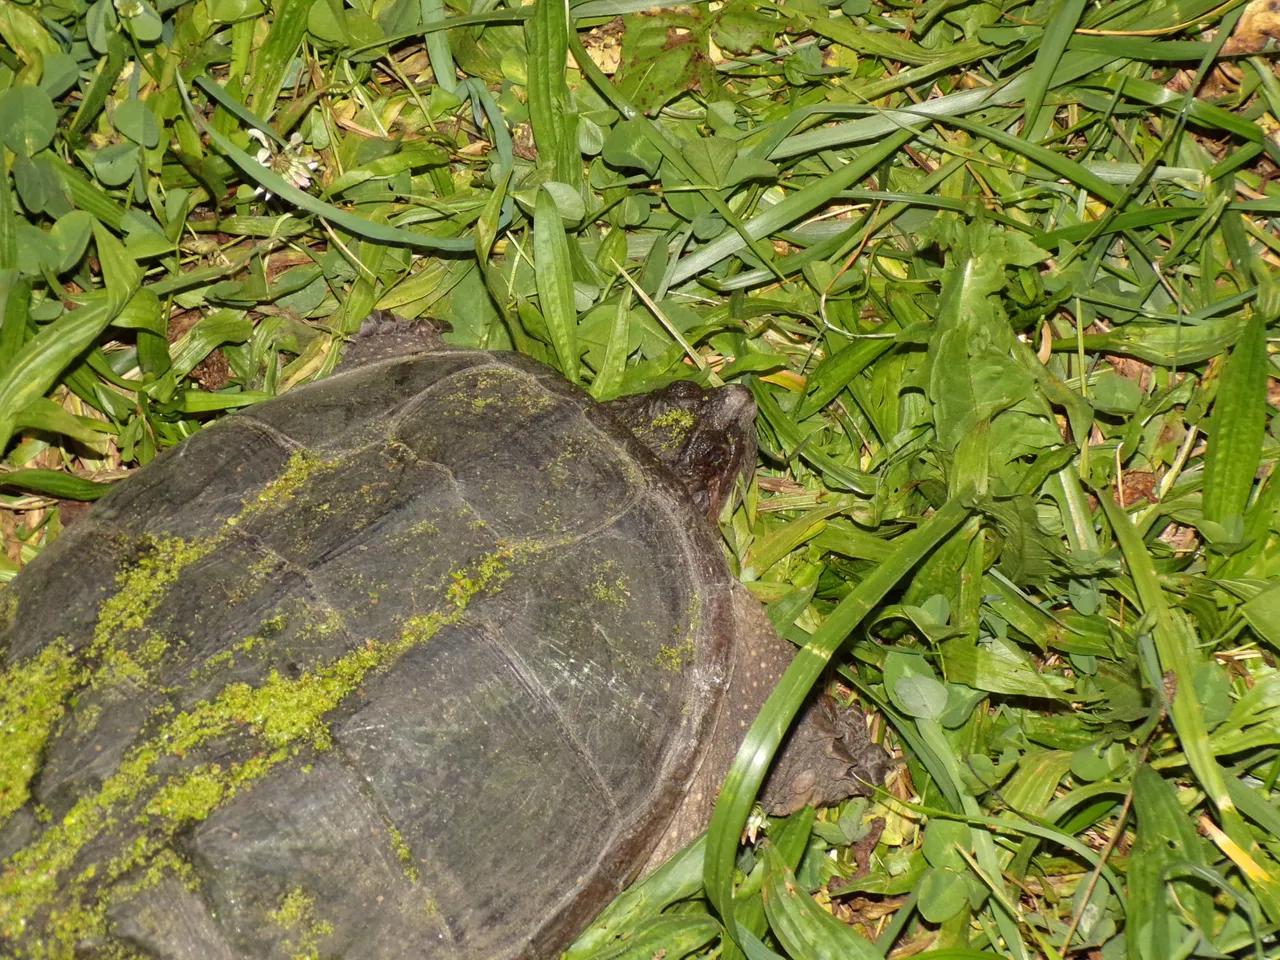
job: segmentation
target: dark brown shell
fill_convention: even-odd
[[[552,956],[635,872],[678,804],[699,758],[725,682],[732,625],[729,575],[711,532],[676,484],[623,428],[550,370],[514,355],[451,350],[373,363],[293,391],[202,431],[115,490],[0,594],[0,718],[19,718],[0,732],[0,753],[25,758],[0,770],[0,953],[115,957],[122,947],[156,958],[283,957],[298,953],[367,958]]]

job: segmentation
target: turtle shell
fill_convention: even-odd
[[[552,955],[638,871],[695,772],[724,688],[733,623],[729,574],[713,534],[674,479],[607,412],[545,367],[511,354],[442,350],[373,363],[298,389],[200,431],[112,492],[0,593],[0,953],[22,957],[503,957]]]

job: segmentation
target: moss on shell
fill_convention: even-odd
[[[587,582],[587,589],[592,598],[599,602],[619,607],[625,607],[630,594],[629,585],[626,577],[618,572],[618,563],[612,559],[599,562],[592,568],[592,579]]]
[[[444,416],[474,415],[485,413],[496,416],[508,411],[516,414],[533,415],[552,406],[555,402],[534,378],[525,373],[505,367],[492,367],[475,374],[473,378],[463,375],[463,385],[455,392],[443,398],[441,406]]]
[[[144,630],[150,640],[149,619],[184,569],[210,553],[221,541],[220,537],[205,538],[189,542],[180,538],[156,539],[145,537],[138,542],[135,564],[116,575],[115,590],[100,606],[89,654],[90,658],[109,659],[115,669],[124,669],[118,654],[124,649],[129,637]]]
[[[170,778],[155,793],[144,809],[146,815],[159,816],[178,821],[196,821],[203,820],[222,803],[228,788],[221,765],[217,764],[200,765],[180,776]]]
[[[314,897],[309,895],[301,888],[295,888],[282,899],[280,906],[268,915],[283,931],[291,935],[284,941],[283,946],[292,960],[319,960],[318,944],[335,931],[332,924],[316,916]]]
[[[155,876],[174,857],[167,847],[181,826],[202,820],[306,745],[326,750],[333,742],[326,716],[367,679],[460,618],[478,594],[498,592],[522,550],[498,547],[469,567],[453,571],[442,585],[444,607],[408,619],[394,638],[369,643],[289,678],[273,671],[258,687],[240,682],[226,684],[215,697],[168,717],[159,712],[150,719],[146,738],[134,746],[97,792],[82,796],[66,814],[6,861],[0,880],[0,935],[24,941],[23,956],[35,960],[72,957],[76,943],[107,933],[106,904],[110,884],[129,875]],[[0,681],[0,825],[30,799],[30,785],[47,744],[76,690],[86,687],[149,686],[171,643],[152,627],[153,616],[186,569],[222,545],[245,517],[303,496],[309,480],[342,464],[299,450],[279,476],[245,504],[217,535],[196,540],[142,538],[137,544],[131,564],[117,575],[114,592],[101,604],[90,642],[79,652],[60,642],[11,667]],[[162,759],[179,758],[231,733],[246,738],[247,759],[238,763],[200,763],[165,778],[156,773]],[[247,636],[196,669],[204,677],[235,665],[233,651],[249,652],[290,623],[291,613],[276,609],[261,621],[260,635]],[[121,835],[133,837],[112,855],[68,877],[83,849],[128,822],[139,828]],[[295,626],[297,640],[328,635],[345,627],[335,610],[321,610]],[[241,602],[276,567],[275,562],[253,564],[232,603]],[[309,933],[296,940],[295,956],[315,955]],[[42,932],[23,936],[27,926],[38,919]],[[395,855],[408,852],[401,839]]]
[[[343,464],[341,459],[326,461],[311,450],[299,449],[292,454],[283,471],[269,483],[251,500],[246,504],[239,517],[227,520],[230,525],[235,525],[241,519],[292,500],[303,487],[318,473],[331,471]]]
[[[685,665],[694,661],[696,657],[696,647],[692,640],[688,640],[682,644],[674,646],[664,644],[660,647],[657,657],[657,665],[663,669],[678,673],[684,669]]]
[[[393,824],[387,823],[386,828],[393,852],[400,863],[405,876],[412,882],[417,882],[419,878],[419,871],[414,861],[413,854],[400,832]]]
[[[9,628],[17,614],[19,600],[15,593],[6,586],[0,584],[0,631],[4,631]]]
[[[163,851],[181,825],[205,819],[246,785],[260,779],[306,744],[326,750],[333,741],[325,717],[375,671],[383,669],[460,618],[470,602],[481,593],[496,592],[511,574],[510,564],[526,552],[518,548],[497,548],[471,567],[451,574],[446,608],[408,619],[394,640],[373,642],[290,679],[273,671],[261,686],[230,683],[214,698],[169,718],[146,740],[134,747],[97,793],[82,797],[60,821],[8,860],[0,880],[0,934],[15,938],[43,909],[51,909],[45,931],[60,931],[56,938],[28,948],[25,956],[37,960],[71,955],[75,942],[106,932],[105,905],[91,890],[99,881],[116,879],[147,865]],[[127,597],[114,596],[104,603],[93,645],[109,657],[115,653],[111,638],[116,630],[140,629],[175,579],[135,568],[118,581]],[[59,711],[68,695],[91,678],[65,647],[49,646],[41,656],[18,665],[35,682],[19,687],[6,683],[4,690],[35,689],[37,702],[54,704]],[[163,780],[154,771],[164,757],[181,757],[231,732],[255,737],[263,748],[244,764],[202,764]],[[125,817],[146,828],[127,849],[121,850],[100,873],[95,865],[68,882],[65,875],[83,849]],[[23,713],[19,736],[42,747],[57,719],[51,708],[43,722]],[[25,802],[33,769],[16,768],[12,773],[13,810]],[[158,552],[186,564],[207,552],[179,541]],[[337,628],[330,616],[314,625],[321,632]],[[66,950],[45,953],[56,941]],[[20,755],[29,758],[40,753],[24,751]]]
[[[66,711],[65,701],[82,674],[69,656],[69,649],[64,642],[56,642],[46,647],[36,657],[16,663],[0,677],[0,826],[28,800],[30,783],[36,772],[51,731]]]

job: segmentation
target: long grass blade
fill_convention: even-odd
[[[534,226],[534,254],[537,273],[537,286],[541,311],[551,335],[561,369],[568,380],[575,383],[579,381],[579,360],[577,338],[577,320],[568,240],[554,199],[548,191],[540,190],[537,195]]]
[[[1204,516],[1222,525],[1231,517],[1243,515],[1260,465],[1266,428],[1268,363],[1266,339],[1267,319],[1256,312],[1245,326],[1239,340],[1231,351],[1222,373],[1213,414],[1210,419],[1210,433],[1204,463]]]
[[[901,537],[891,558],[879,566],[846,597],[799,652],[749,730],[721,790],[708,832],[706,872],[707,893],[729,932],[740,944],[734,912],[732,877],[739,837],[770,761],[806,695],[841,644],[881,598],[942,540],[949,536],[964,522],[970,510],[958,500],[951,500],[919,528]]]

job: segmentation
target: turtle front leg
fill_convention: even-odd
[[[743,586],[735,583],[731,589],[736,628],[732,671],[710,742],[682,803],[645,867],[646,875],[695,838],[707,826],[722,783],[751,724],[796,653],[794,645],[778,637],[759,602]],[[892,761],[884,749],[869,738],[864,712],[855,707],[842,707],[823,691],[814,691],[784,741],[762,790],[762,802],[768,814],[782,817],[808,805],[833,805],[852,796],[868,796],[883,782]]]

